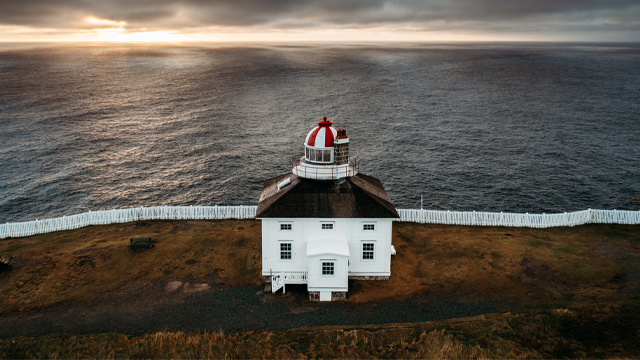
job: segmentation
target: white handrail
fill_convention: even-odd
[[[0,225],[0,238],[19,237],[51,232],[74,229],[91,225],[102,225],[147,220],[249,219],[255,217],[257,206],[171,206],[149,207],[95,211],[49,219],[4,224]],[[564,226],[573,226],[591,223],[624,224],[640,224],[640,211],[610,210],[586,210],[568,213],[542,214],[490,212],[448,211],[412,209],[397,209],[400,218],[395,221],[440,224],[489,226],[524,227],[542,228]]]

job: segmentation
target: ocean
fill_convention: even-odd
[[[242,44],[169,46],[30,44],[0,44],[0,223],[69,215],[90,210],[162,205],[256,205],[264,180],[289,171],[292,157],[303,152],[305,135],[325,116],[350,136],[350,154],[360,159],[360,172],[380,178],[397,208],[420,208],[420,198],[425,209],[551,213],[593,208],[639,210],[640,201],[640,45],[636,44],[477,44],[333,45],[288,45]]]

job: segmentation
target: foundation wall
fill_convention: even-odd
[[[346,300],[346,296],[347,292],[340,292],[335,291],[331,292],[331,301],[341,301]],[[312,301],[320,301],[320,292],[318,291],[309,291],[309,300]]]
[[[388,276],[349,276],[349,279],[360,280],[388,280],[391,278]]]

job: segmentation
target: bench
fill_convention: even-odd
[[[146,238],[131,238],[129,247],[133,249],[144,248],[150,248],[154,247],[151,236]]]

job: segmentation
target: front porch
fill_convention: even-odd
[[[271,285],[271,292],[274,293],[281,289],[285,294],[286,290],[286,284],[308,284],[308,271],[280,271],[280,272],[276,272],[269,276],[263,277],[263,282],[270,283]],[[268,281],[264,281],[266,277]]]

